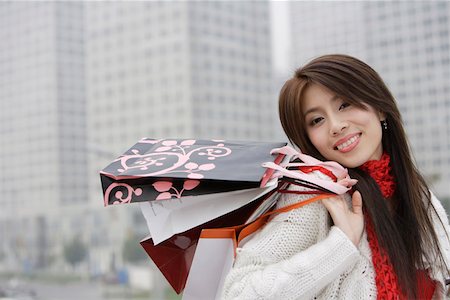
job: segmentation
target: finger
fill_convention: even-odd
[[[352,196],[352,205],[353,209],[352,209],[355,214],[362,215],[362,197],[359,191],[355,191]]]
[[[348,207],[341,197],[337,196],[335,197],[328,198],[324,199],[321,200],[323,204],[330,214],[333,220],[336,222],[336,219],[347,212],[350,212]]]

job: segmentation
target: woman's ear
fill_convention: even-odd
[[[386,114],[385,113],[380,111],[378,114],[379,114],[379,120],[381,121],[385,121],[386,119]]]

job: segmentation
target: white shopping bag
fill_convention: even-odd
[[[191,268],[183,294],[182,300],[207,300],[220,299],[223,284],[226,276],[230,270],[234,261],[236,244],[235,231],[232,229],[223,229],[207,230],[203,230],[197,246]]]
[[[155,245],[156,245],[176,234],[181,233],[240,208],[253,201],[260,198],[269,193],[277,187],[277,180],[272,180],[263,188],[258,188],[221,193],[214,194],[214,196],[206,195],[158,201],[151,201],[139,203],[142,212],[146,220],[148,229]]]

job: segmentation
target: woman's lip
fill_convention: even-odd
[[[350,151],[358,144],[360,139],[359,136],[362,134],[360,133],[353,133],[355,134],[350,134],[340,140],[334,144],[334,149],[342,152],[346,152]],[[357,140],[351,144],[344,148],[340,149],[337,148],[337,146],[342,144],[346,142],[350,139],[356,136],[357,136],[358,136]]]

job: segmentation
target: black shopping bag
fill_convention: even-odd
[[[276,155],[269,154],[272,149],[283,147],[286,143],[241,142],[216,140],[172,139],[157,139],[144,138],[115,160],[100,172],[105,205],[160,200],[226,192],[263,186],[273,171],[262,167],[262,163],[271,162],[279,163],[284,156],[280,154]]]

